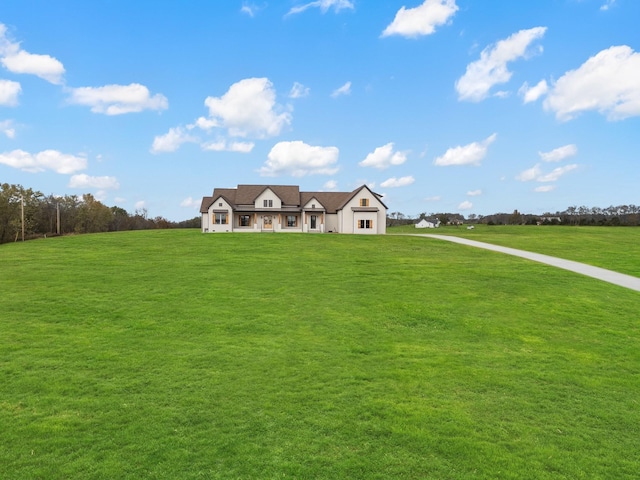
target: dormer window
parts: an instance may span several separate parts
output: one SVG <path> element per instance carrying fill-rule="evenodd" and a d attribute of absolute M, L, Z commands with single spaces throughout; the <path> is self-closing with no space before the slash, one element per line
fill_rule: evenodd
<path fill-rule="evenodd" d="M 263 207 L 265 208 L 269 208 L 273 207 L 273 200 L 269 200 L 265 199 L 264 201 L 263 199 Z"/>
<path fill-rule="evenodd" d="M 315 203 L 314 205 L 313 203 L 311 206 L 312 209 L 315 209 L 316 207 Z"/>
<path fill-rule="evenodd" d="M 361 198 L 360 201 L 360 206 L 363 207 L 368 207 L 369 205 L 369 199 L 365 198 Z"/>
<path fill-rule="evenodd" d="M 219 207 L 223 207 L 223 203 L 221 202 L 217 205 L 219 205 Z"/>

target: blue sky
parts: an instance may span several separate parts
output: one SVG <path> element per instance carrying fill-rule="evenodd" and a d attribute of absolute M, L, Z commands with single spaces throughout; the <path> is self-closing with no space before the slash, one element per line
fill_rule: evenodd
<path fill-rule="evenodd" d="M 517 210 L 528 213 L 554 212 L 573 205 L 601 206 L 637 203 L 640 174 L 640 2 L 636 0 L 415 0 L 156 1 L 3 0 L 0 12 L 0 182 L 19 184 L 50 194 L 92 194 L 109 206 L 117 205 L 132 213 L 143 208 L 151 215 L 178 221 L 196 216 L 202 195 L 210 195 L 214 187 L 234 187 L 238 184 L 296 184 L 306 191 L 349 191 L 365 183 L 384 196 L 388 209 L 413 216 L 423 212 L 454 212 L 480 215 Z"/>

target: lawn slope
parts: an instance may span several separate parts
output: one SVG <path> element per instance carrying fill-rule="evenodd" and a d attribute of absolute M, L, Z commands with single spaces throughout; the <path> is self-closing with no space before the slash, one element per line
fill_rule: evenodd
<path fill-rule="evenodd" d="M 390 228 L 388 233 L 433 234 L 441 234 L 457 236 L 508 247 L 559 257 L 600 267 L 635 276 L 640 278 L 640 228 L 636 227 L 532 226 L 476 225 L 473 230 L 467 230 L 465 226 L 455 227 L 449 226 L 436 229 L 417 229 L 411 225 Z"/>
<path fill-rule="evenodd" d="M 640 470 L 640 375 L 638 294 L 597 280 L 500 254 L 424 238 L 396 236 L 201 234 L 196 231 L 144 231 L 59 238 L 0 246 L 0 429 L 0 478 L 242 478 L 634 478 Z"/>

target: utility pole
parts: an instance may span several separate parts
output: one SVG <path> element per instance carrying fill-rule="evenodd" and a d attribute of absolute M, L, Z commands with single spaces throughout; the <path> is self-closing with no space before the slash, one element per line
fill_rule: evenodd
<path fill-rule="evenodd" d="M 60 235 L 60 216 L 59 201 L 57 204 L 57 227 L 56 229 L 57 235 Z"/>
<path fill-rule="evenodd" d="M 24 242 L 25 233 L 24 214 L 24 198 L 22 194 L 21 195 L 21 214 L 22 238 L 22 242 Z"/>

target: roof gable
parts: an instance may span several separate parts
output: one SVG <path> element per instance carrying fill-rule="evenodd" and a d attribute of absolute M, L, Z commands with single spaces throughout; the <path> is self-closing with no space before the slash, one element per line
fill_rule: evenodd
<path fill-rule="evenodd" d="M 339 206 L 338 210 L 340 210 L 364 189 L 366 189 L 370 194 L 374 196 L 381 205 L 386 209 L 389 208 L 383 203 L 381 199 L 381 195 L 374 192 L 366 185 L 362 185 L 362 186 L 358 188 L 351 192 L 346 200 Z"/>
<path fill-rule="evenodd" d="M 238 185 L 236 190 L 235 203 L 239 205 L 249 205 L 254 204 L 255 201 L 265 190 L 270 189 L 274 194 L 278 196 L 284 205 L 292 206 L 292 205 L 296 206 L 300 205 L 300 194 L 298 186 L 270 185 Z"/>

